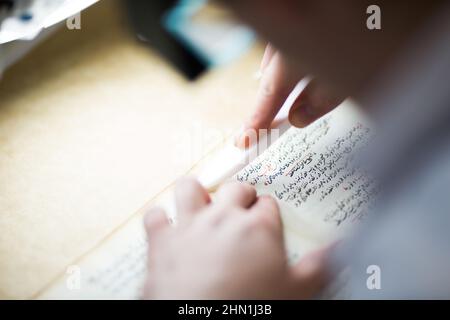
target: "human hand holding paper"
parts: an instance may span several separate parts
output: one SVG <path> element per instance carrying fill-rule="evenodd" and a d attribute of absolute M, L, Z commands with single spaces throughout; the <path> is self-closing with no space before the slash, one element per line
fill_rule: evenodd
<path fill-rule="evenodd" d="M 147 215 L 146 228 L 149 240 L 149 256 L 145 298 L 158 299 L 226 299 L 255 298 L 310 298 L 317 294 L 326 282 L 325 261 L 329 250 L 318 250 L 306 256 L 293 266 L 288 265 L 279 210 L 276 201 L 269 196 L 257 197 L 255 189 L 249 185 L 238 183 L 229 183 L 219 189 L 213 202 L 197 181 L 189 179 L 178 183 L 175 194 L 176 200 L 178 223 L 176 227 L 170 227 L 163 211 L 155 208 Z"/>

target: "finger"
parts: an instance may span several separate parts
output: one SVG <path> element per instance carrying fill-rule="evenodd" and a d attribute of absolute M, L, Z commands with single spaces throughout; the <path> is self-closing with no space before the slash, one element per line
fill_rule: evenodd
<path fill-rule="evenodd" d="M 308 125 L 332 110 L 340 104 L 344 99 L 344 98 L 331 95 L 314 80 L 313 79 L 298 97 L 293 104 L 289 112 L 289 120 L 292 125 L 296 127 L 302 128 Z"/>
<path fill-rule="evenodd" d="M 266 47 L 265 50 L 262 61 L 261 60 L 260 72 L 261 70 L 261 75 L 263 74 L 266 68 L 269 64 L 276 52 L 275 48 L 269 43 Z"/>
<path fill-rule="evenodd" d="M 281 235 L 282 233 L 282 222 L 278 204 L 274 198 L 269 196 L 262 196 L 257 198 L 257 199 L 253 206 L 249 209 L 250 213 L 256 216 L 258 220 L 266 224 L 278 234 Z"/>
<path fill-rule="evenodd" d="M 257 97 L 256 109 L 251 117 L 244 126 L 244 130 L 237 138 L 235 143 L 238 148 L 246 148 L 255 142 L 250 138 L 254 136 L 258 137 L 259 130 L 269 128 L 273 120 L 287 98 L 301 77 L 294 77 L 290 75 L 281 55 L 277 52 L 270 60 L 262 76 L 260 87 Z"/>
<path fill-rule="evenodd" d="M 328 270 L 328 262 L 330 254 L 334 247 L 326 246 L 326 247 L 316 250 L 304 256 L 301 260 L 291 267 L 291 272 L 293 280 L 291 282 L 294 287 L 294 292 L 297 292 L 297 298 L 311 298 L 318 294 L 326 285 L 330 280 L 330 274 Z"/>
<path fill-rule="evenodd" d="M 190 178 L 184 178 L 179 181 L 176 186 L 175 191 L 175 199 L 178 216 L 180 222 L 187 219 L 197 212 L 202 209 L 210 202 L 210 198 L 207 192 L 200 184 L 197 180 Z"/>
<path fill-rule="evenodd" d="M 145 215 L 144 220 L 144 224 L 150 244 L 153 239 L 159 235 L 161 231 L 168 227 L 169 227 L 169 222 L 167 218 L 166 214 L 164 210 L 158 207 L 154 207 Z"/>
<path fill-rule="evenodd" d="M 256 198 L 256 190 L 251 186 L 247 184 L 243 183 L 235 182 L 227 183 L 218 190 L 216 194 L 216 204 L 225 204 L 228 206 L 236 206 L 244 208 L 248 208 L 252 204 L 253 204 Z"/>

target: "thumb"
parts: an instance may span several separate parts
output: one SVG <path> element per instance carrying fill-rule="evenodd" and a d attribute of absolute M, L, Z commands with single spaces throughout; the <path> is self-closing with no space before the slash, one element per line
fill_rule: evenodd
<path fill-rule="evenodd" d="M 319 85 L 316 80 L 312 80 L 297 98 L 290 109 L 289 116 L 289 120 L 292 125 L 296 127 L 302 128 L 308 125 L 337 107 L 345 98 L 332 95 Z"/>

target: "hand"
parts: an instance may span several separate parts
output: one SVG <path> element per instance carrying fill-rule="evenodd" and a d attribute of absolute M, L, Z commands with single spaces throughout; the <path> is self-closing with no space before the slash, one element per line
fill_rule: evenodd
<path fill-rule="evenodd" d="M 248 185 L 237 183 L 226 184 L 217 192 L 215 201 L 211 202 L 209 195 L 195 180 L 187 179 L 177 183 L 175 194 L 178 220 L 176 227 L 169 226 L 165 213 L 157 207 L 147 214 L 145 222 L 149 242 L 148 271 L 144 297 L 152 299 L 221 299 L 310 298 L 317 294 L 327 280 L 325 269 L 325 251 L 318 251 L 301 260 L 297 265 L 291 267 L 287 264 L 280 216 L 276 201 L 268 196 L 257 197 L 255 189 Z"/>
<path fill-rule="evenodd" d="M 252 144 L 251 137 L 258 137 L 258 131 L 261 129 L 267 129 L 271 127 L 272 122 L 285 101 L 298 82 L 305 76 L 291 71 L 281 53 L 277 51 L 269 44 L 266 48 L 261 65 L 261 72 L 262 74 L 259 91 L 257 97 L 256 109 L 250 119 L 245 123 L 243 132 L 237 138 L 236 145 L 241 148 L 246 148 Z M 306 126 L 338 106 L 344 100 L 341 98 L 332 98 L 317 83 L 314 79 L 298 97 L 293 104 L 289 113 L 289 120 L 292 125 L 302 128 Z"/>
<path fill-rule="evenodd" d="M 320 84 L 305 90 L 291 109 L 290 120 L 294 126 L 302 127 L 308 124 L 336 106 L 341 99 L 349 96 L 364 106 L 366 99 L 375 98 L 371 95 L 373 90 L 381 90 L 380 83 L 384 87 L 391 68 L 398 62 L 413 34 L 430 19 L 431 13 L 439 10 L 440 2 L 432 1 L 415 1 L 408 5 L 408 14 L 405 14 L 404 1 L 379 0 L 376 4 L 384 9 L 383 25 L 389 27 L 380 32 L 369 31 L 366 26 L 367 18 L 366 10 L 371 3 L 366 1 L 293 0 L 222 0 L 221 3 L 235 14 L 237 18 L 254 29 L 262 39 L 266 39 L 275 46 L 267 49 L 262 65 L 263 75 L 255 111 L 244 127 L 248 130 L 256 130 L 268 128 L 277 112 L 296 83 L 306 75 L 314 77 Z M 245 147 L 255 135 L 254 131 L 244 132 L 236 140 L 236 146 Z"/>

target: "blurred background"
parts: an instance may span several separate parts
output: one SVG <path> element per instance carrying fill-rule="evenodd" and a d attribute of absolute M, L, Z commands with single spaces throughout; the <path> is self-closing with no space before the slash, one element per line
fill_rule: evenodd
<path fill-rule="evenodd" d="M 29 297 L 58 273 L 66 265 L 99 242 L 145 203 L 161 192 L 240 126 L 242 120 L 250 113 L 257 87 L 254 75 L 258 70 L 263 48 L 256 42 L 249 51 L 226 67 L 215 68 L 192 82 L 132 33 L 120 2 L 113 0 L 101 0 L 81 13 L 81 29 L 69 30 L 65 25 L 50 31 L 31 51 L 4 71 L 0 83 L 0 297 Z"/>

